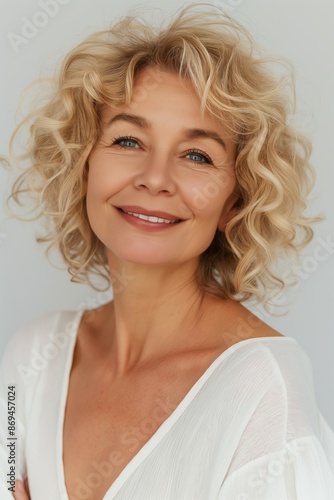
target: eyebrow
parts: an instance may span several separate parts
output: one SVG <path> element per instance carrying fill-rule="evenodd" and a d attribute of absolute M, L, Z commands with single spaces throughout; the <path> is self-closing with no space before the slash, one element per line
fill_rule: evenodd
<path fill-rule="evenodd" d="M 109 128 L 112 124 L 118 121 L 126 121 L 134 124 L 144 129 L 151 129 L 152 125 L 148 120 L 142 117 L 135 115 L 123 113 L 120 113 L 111 118 L 106 124 L 104 128 Z M 190 139 L 199 138 L 209 138 L 214 140 L 217 142 L 226 150 L 226 144 L 222 138 L 214 131 L 197 128 L 190 129 L 183 129 L 182 132 L 184 136 Z"/>

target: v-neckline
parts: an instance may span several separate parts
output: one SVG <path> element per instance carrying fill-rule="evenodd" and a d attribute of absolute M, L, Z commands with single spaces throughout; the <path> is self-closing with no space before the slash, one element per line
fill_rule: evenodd
<path fill-rule="evenodd" d="M 286 336 L 273 336 L 269 337 L 255 337 L 242 340 L 233 344 L 227 348 L 219 355 L 214 360 L 206 369 L 196 382 L 192 386 L 175 409 L 170 414 L 150 438 L 125 466 L 106 492 L 101 500 L 112 500 L 122 487 L 126 481 L 143 461 L 154 449 L 177 421 L 182 414 L 187 408 L 211 375 L 221 363 L 224 359 L 241 346 L 256 341 L 266 339 L 282 339 L 297 342 L 294 338 Z M 61 499 L 66 500 L 70 499 L 66 488 L 63 458 L 63 439 L 65 412 L 67 401 L 71 370 L 73 363 L 74 352 L 81 320 L 86 310 L 81 310 L 75 316 L 72 322 L 70 332 L 70 344 L 68 348 L 63 377 L 56 436 L 56 464 L 58 480 L 58 486 L 61 491 Z"/>

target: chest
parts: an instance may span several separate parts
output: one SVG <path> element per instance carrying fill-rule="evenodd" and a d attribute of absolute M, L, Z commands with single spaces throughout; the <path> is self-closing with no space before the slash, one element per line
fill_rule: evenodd
<path fill-rule="evenodd" d="M 205 370 L 209 361 L 199 360 L 196 364 L 182 369 L 175 366 L 174 370 L 170 367 L 120 382 L 112 381 L 78 370 L 71 374 L 69 385 L 63 430 L 63 462 L 66 488 L 70 498 L 86 498 L 92 500 L 101 500 L 119 475 L 139 451 L 151 438 L 166 419 L 170 416 L 181 401 Z"/>

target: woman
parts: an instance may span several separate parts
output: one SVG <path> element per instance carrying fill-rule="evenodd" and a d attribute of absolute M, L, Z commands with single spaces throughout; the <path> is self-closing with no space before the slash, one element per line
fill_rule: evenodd
<path fill-rule="evenodd" d="M 334 491 L 334 435 L 316 406 L 311 365 L 305 353 L 294 339 L 282 335 L 250 313 L 240 302 L 253 297 L 265 303 L 270 291 L 284 285 L 270 268 L 282 252 L 301 249 L 312 239 L 311 219 L 302 215 L 310 185 L 309 143 L 287 125 L 288 102 L 279 83 L 264 68 L 264 60 L 250 49 L 252 42 L 245 30 L 216 8 L 197 11 L 193 5 L 182 9 L 167 27 L 155 28 L 129 17 L 119 21 L 109 30 L 92 35 L 72 50 L 64 62 L 53 98 L 34 117 L 28 156 L 32 164 L 13 187 L 15 199 L 25 188 L 38 194 L 39 209 L 55 224 L 44 239 L 59 247 L 74 281 L 88 281 L 91 272 L 106 276 L 113 288 L 113 300 L 97 310 L 80 313 L 64 311 L 49 314 L 17 333 L 9 343 L 2 363 L 2 391 L 15 381 L 20 395 L 17 417 L 19 455 L 18 478 L 26 483 L 16 482 L 14 499 L 164 499 L 168 500 L 219 499 L 331 499 Z M 0 498 L 13 498 L 6 484 Z M 3 442 L 1 467 L 5 470 L 6 454 Z"/>

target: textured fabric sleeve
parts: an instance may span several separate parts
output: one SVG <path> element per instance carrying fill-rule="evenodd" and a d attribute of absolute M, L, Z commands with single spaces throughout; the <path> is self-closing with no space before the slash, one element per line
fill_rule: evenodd
<path fill-rule="evenodd" d="M 273 374 L 276 374 L 270 389 L 260 403 L 245 429 L 227 474 L 223 480 L 218 500 L 334 500 L 334 433 L 325 420 L 318 408 L 314 388 L 314 381 L 312 365 L 305 351 L 297 344 L 285 344 L 278 342 L 272 344 L 267 352 L 268 357 L 272 362 Z"/>
<path fill-rule="evenodd" d="M 334 464 L 326 453 L 317 437 L 313 435 L 297 439 L 288 443 L 279 451 L 259 458 L 245 465 L 228 476 L 222 485 L 218 500 L 334 500 Z M 334 442 L 333 433 L 331 432 L 327 436 L 329 445 L 334 448 Z"/>
<path fill-rule="evenodd" d="M 13 499 L 12 492 L 8 489 L 11 485 L 9 473 L 14 470 L 15 479 L 24 479 L 27 474 L 27 470 L 25 458 L 26 436 L 26 429 L 28 425 L 29 415 L 33 409 L 36 384 L 38 383 L 38 371 L 35 365 L 38 361 L 34 356 L 36 349 L 40 351 L 39 347 L 41 340 L 50 330 L 59 313 L 51 312 L 17 330 L 9 340 L 2 356 L 0 367 L 0 500 Z M 9 419 L 13 425 L 12 415 L 15 419 L 15 436 L 10 435 L 12 430 L 9 426 Z M 7 388 L 15 386 L 15 401 L 13 397 L 13 392 Z M 11 466 L 16 468 L 11 470 Z"/>

